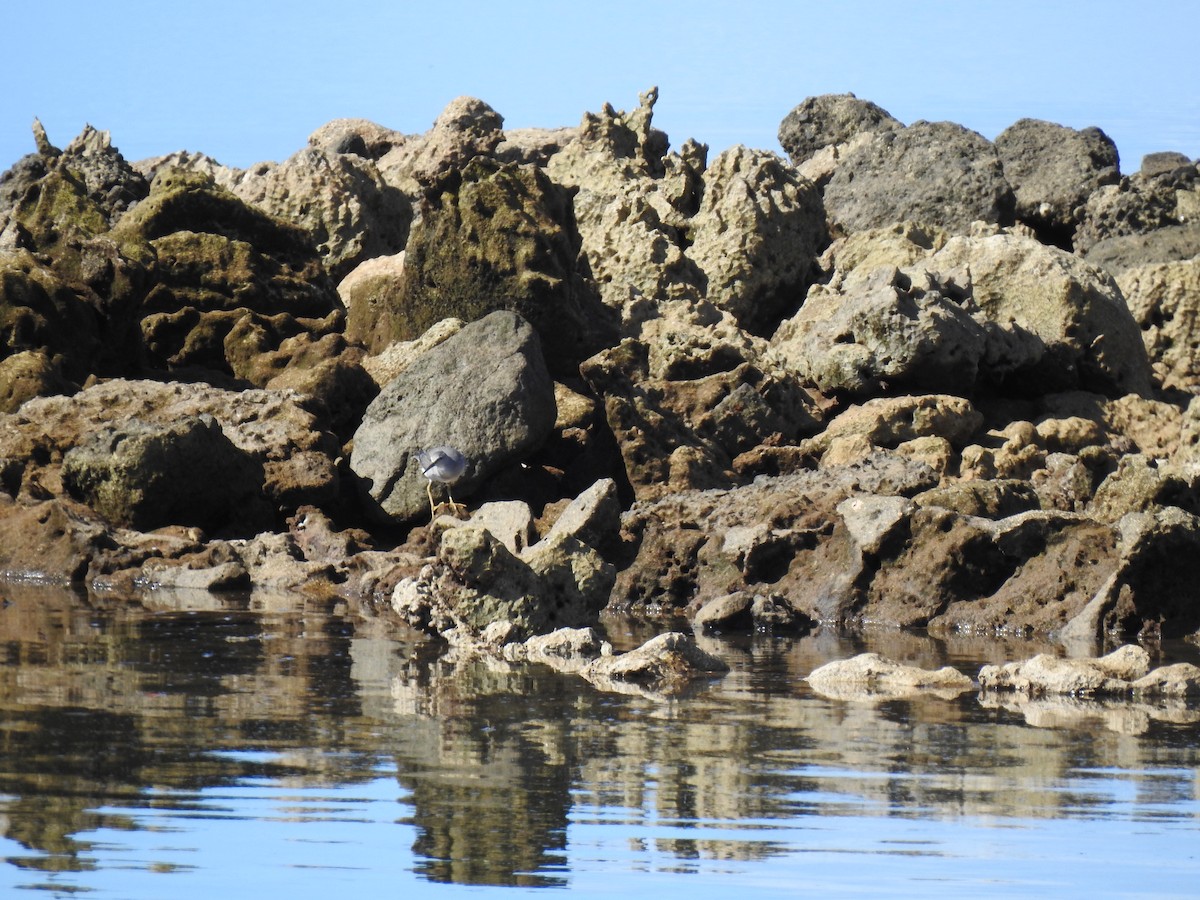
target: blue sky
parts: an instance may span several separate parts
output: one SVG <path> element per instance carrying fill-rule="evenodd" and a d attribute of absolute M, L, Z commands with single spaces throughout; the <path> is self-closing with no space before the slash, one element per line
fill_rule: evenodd
<path fill-rule="evenodd" d="M 736 143 L 778 151 L 777 130 L 783 115 L 810 94 L 851 91 L 877 103 L 908 124 L 919 119 L 956 121 L 991 138 L 1021 117 L 1041 118 L 1076 127 L 1099 125 L 1117 142 L 1124 172 L 1136 171 L 1143 153 L 1170 148 L 1200 158 L 1200 55 L 1195 48 L 1200 6 L 1196 0 L 1092 1 L 1088 3 L 976 0 L 909 2 L 766 0 L 663 2 L 501 2 L 497 0 L 423 2 L 207 0 L 203 3 L 130 0 L 20 0 L 6 5 L 0 67 L 0 170 L 33 149 L 30 122 L 39 115 L 54 143 L 63 146 L 88 123 L 111 132 L 114 144 L 131 160 L 181 149 L 204 152 L 231 166 L 285 158 L 303 146 L 309 133 L 334 117 L 363 117 L 409 133 L 425 131 L 448 101 L 461 94 L 482 98 L 504 116 L 508 127 L 572 125 L 607 101 L 622 110 L 636 106 L 639 91 L 660 86 L 655 122 L 677 146 L 691 136 L 717 151 Z"/>

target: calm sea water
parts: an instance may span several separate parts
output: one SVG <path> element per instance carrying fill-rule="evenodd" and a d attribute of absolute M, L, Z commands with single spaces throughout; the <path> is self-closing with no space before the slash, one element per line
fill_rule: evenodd
<path fill-rule="evenodd" d="M 949 662 L 974 675 L 980 663 L 1029 656 L 1043 647 L 980 641 L 945 644 L 920 636 L 759 638 L 705 643 L 734 666 L 729 676 L 696 684 L 684 697 L 608 693 L 545 669 L 440 658 L 431 647 L 294 596 L 223 602 L 159 595 L 143 611 L 95 596 L 85 602 L 57 590 L 5 587 L 0 633 L 0 896 L 124 898 L 506 896 L 562 891 L 599 897 L 623 893 L 699 899 L 745 891 L 757 896 L 1198 896 L 1200 886 L 1200 706 L 1049 702 L 1025 706 L 969 693 L 955 699 L 840 701 L 813 695 L 801 679 L 819 663 L 870 649 L 925 666 Z M 612 620 L 611 637 L 626 647 L 650 635 L 642 626 Z M 1168 654 L 1195 660 L 1196 648 L 1182 645 Z"/>

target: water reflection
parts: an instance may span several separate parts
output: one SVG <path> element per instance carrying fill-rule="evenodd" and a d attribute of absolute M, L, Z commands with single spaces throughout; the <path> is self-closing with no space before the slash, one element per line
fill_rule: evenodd
<path fill-rule="evenodd" d="M 151 596 L 147 610 L 109 599 L 27 586 L 7 589 L 0 617 L 0 832 L 8 842 L 6 883 L 65 892 L 118 883 L 117 896 L 162 896 L 161 883 L 135 888 L 135 875 L 238 884 L 266 865 L 273 875 L 304 870 L 307 885 L 319 886 L 315 873 L 370 872 L 393 888 L 403 878 L 467 885 L 573 888 L 596 877 L 610 889 L 630 872 L 735 874 L 741 883 L 780 864 L 810 870 L 819 854 L 866 853 L 872 858 L 947 860 L 981 852 L 956 846 L 950 829 L 929 831 L 931 822 L 967 822 L 971 828 L 1124 818 L 1180 829 L 1193 841 L 1200 826 L 1198 707 L 1063 702 L 1035 704 L 973 694 L 856 704 L 811 695 L 800 679 L 819 664 L 869 649 L 921 665 L 957 664 L 972 674 L 981 663 L 1026 656 L 1045 648 L 977 641 L 947 645 L 919 635 L 713 641 L 706 648 L 731 662 L 731 674 L 681 699 L 612 694 L 546 669 L 443 657 L 414 637 L 385 633 L 385 623 L 350 619 L 336 607 L 303 598 L 242 597 L 196 610 L 179 598 Z M 619 646 L 643 639 L 642 625 L 612 620 L 609 633 Z M 255 856 L 230 838 L 246 825 L 273 854 Z M 953 863 L 943 862 L 944 885 L 955 886 Z M 897 823 L 871 832 L 863 821 Z"/>

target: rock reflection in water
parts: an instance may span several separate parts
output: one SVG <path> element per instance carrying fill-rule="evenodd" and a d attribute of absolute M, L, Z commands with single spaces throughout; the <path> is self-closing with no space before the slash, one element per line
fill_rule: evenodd
<path fill-rule="evenodd" d="M 1111 785 L 1093 772 L 1136 781 L 1134 815 L 1179 817 L 1200 828 L 1196 705 L 1058 705 L 1054 711 L 976 695 L 846 702 L 814 696 L 802 679 L 821 663 L 871 650 L 909 664 L 933 667 L 950 662 L 974 675 L 981 663 L 1031 655 L 1044 647 L 987 643 L 951 645 L 914 633 L 848 638 L 824 632 L 803 638 L 702 639 L 704 648 L 731 663 L 732 672 L 681 697 L 614 694 L 540 667 L 438 655 L 433 646 L 384 634 L 382 622 L 347 619 L 336 609 L 297 597 L 248 596 L 188 612 L 186 599 L 149 594 L 150 609 L 49 589 L 8 587 L 0 625 L 0 830 L 24 852 L 8 854 L 8 864 L 86 890 L 90 874 L 117 865 L 96 834 L 146 831 L 151 809 L 178 831 L 171 843 L 184 845 L 229 819 L 253 819 L 264 830 L 283 820 L 237 804 L 237 789 L 253 783 L 297 793 L 395 778 L 399 815 L 375 826 L 390 829 L 384 842 L 412 847 L 411 874 L 432 881 L 480 885 L 567 886 L 580 863 L 579 840 L 603 865 L 691 872 L 699 860 L 746 867 L 806 850 L 815 821 L 825 833 L 839 817 L 990 821 L 1103 817 L 1114 801 Z M 176 874 L 222 866 L 222 860 L 160 850 L 145 869 Z M 638 625 L 608 621 L 613 643 L 632 646 L 643 638 Z"/>

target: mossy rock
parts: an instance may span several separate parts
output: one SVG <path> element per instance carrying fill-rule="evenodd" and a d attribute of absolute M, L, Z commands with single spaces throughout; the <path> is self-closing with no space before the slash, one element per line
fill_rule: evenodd
<path fill-rule="evenodd" d="M 349 312 L 348 337 L 361 341 L 374 353 L 396 340 L 412 340 L 441 320 L 452 316 L 471 323 L 501 308 L 516 312 L 532 324 L 541 336 L 550 370 L 575 373 L 579 362 L 608 342 L 601 330 L 607 317 L 593 289 L 578 270 L 580 240 L 575 223 L 570 191 L 554 183 L 538 168 L 476 158 L 463 170 L 461 180 L 425 201 L 421 218 L 410 234 L 400 286 L 387 303 L 361 305 Z"/>
<path fill-rule="evenodd" d="M 99 346 L 99 325 L 97 312 L 53 272 L 38 263 L 28 251 L 0 254 L 0 359 L 24 351 L 44 350 L 51 356 L 60 357 L 63 373 L 70 379 L 81 381 L 91 371 Z"/>
<path fill-rule="evenodd" d="M 35 397 L 73 394 L 79 387 L 64 377 L 58 360 L 49 356 L 44 350 L 27 350 L 0 360 L 0 413 L 13 413 L 26 401 Z"/>
<path fill-rule="evenodd" d="M 316 259 L 316 251 L 306 233 L 301 229 L 277 219 L 247 204 L 231 192 L 217 185 L 210 175 L 178 168 L 164 171 L 154 178 L 149 196 L 120 219 L 113 231 L 123 235 L 135 235 L 149 241 L 182 231 L 217 234 L 250 244 L 261 252 L 277 256 Z"/>
<path fill-rule="evenodd" d="M 145 530 L 170 525 L 193 525 L 210 530 L 226 529 L 239 534 L 253 533 L 270 522 L 272 513 L 263 495 L 264 465 L 233 444 L 212 416 L 203 415 L 166 425 L 152 424 L 135 419 L 91 433 L 81 444 L 66 453 L 63 460 L 63 482 L 66 489 L 115 524 Z"/>

